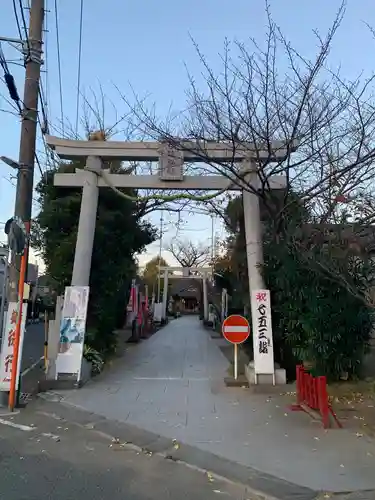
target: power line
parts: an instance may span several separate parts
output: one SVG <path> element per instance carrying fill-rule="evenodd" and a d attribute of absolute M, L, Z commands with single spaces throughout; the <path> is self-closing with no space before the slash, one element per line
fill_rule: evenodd
<path fill-rule="evenodd" d="M 79 40 L 79 48 L 78 57 L 77 80 L 77 87 L 76 110 L 75 134 L 77 137 L 78 131 L 79 109 L 80 93 L 81 71 L 82 48 L 82 44 L 83 22 L 83 9 L 84 1 L 82 0 L 80 2 L 80 17 Z"/>
<path fill-rule="evenodd" d="M 60 44 L 59 30 L 58 13 L 58 7 L 57 0 L 54 0 L 55 14 L 55 20 L 56 38 L 57 50 L 58 72 L 59 83 L 60 101 L 60 112 L 61 118 L 62 134 L 64 138 L 64 125 L 63 102 L 62 79 L 61 69 L 61 65 Z"/>
<path fill-rule="evenodd" d="M 14 77 L 10 72 L 4 53 L 2 49 L 1 42 L 0 43 L 0 64 L 4 72 L 4 81 L 6 85 L 11 99 L 16 105 L 18 109 L 20 114 L 22 114 L 22 109 L 19 96 Z"/>
<path fill-rule="evenodd" d="M 30 46 L 28 36 L 28 32 L 25 18 L 24 13 L 22 2 L 22 0 L 19 0 L 19 6 L 21 14 L 21 17 L 23 25 L 26 41 L 29 51 L 29 56 L 30 54 Z M 22 35 L 21 38 L 22 40 Z"/>
<path fill-rule="evenodd" d="M 44 51 L 45 57 L 44 63 L 45 71 L 44 76 L 45 74 L 45 92 L 43 89 L 44 98 L 46 102 L 46 114 L 48 120 L 48 115 L 50 107 L 50 97 L 49 74 L 49 28 L 48 30 L 49 24 L 49 4 L 48 0 L 46 0 L 46 10 L 44 22 L 45 31 L 44 44 Z M 49 130 L 49 124 L 48 127 Z"/>
<path fill-rule="evenodd" d="M 8 89 L 9 95 L 11 100 L 15 102 L 19 111 L 19 115 L 23 118 L 23 111 L 21 105 L 21 100 L 20 100 L 16 84 L 13 75 L 9 72 L 9 68 L 2 49 L 1 42 L 0 43 L 0 65 L 3 69 L 4 73 L 4 81 Z M 36 152 L 35 153 L 35 159 L 39 169 L 41 176 L 43 177 L 43 173 L 41 165 Z M 39 114 L 38 117 L 39 120 Z"/>
<path fill-rule="evenodd" d="M 18 13 L 17 9 L 16 2 L 17 1 L 13 0 L 13 6 L 14 14 L 16 22 L 19 35 L 19 36 L 21 40 L 23 39 L 22 32 L 19 20 Z"/>

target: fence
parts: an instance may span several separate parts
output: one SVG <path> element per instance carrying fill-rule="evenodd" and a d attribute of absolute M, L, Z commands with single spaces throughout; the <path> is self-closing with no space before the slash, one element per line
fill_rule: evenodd
<path fill-rule="evenodd" d="M 304 411 L 307 413 L 317 412 L 321 419 L 324 428 L 330 428 L 333 420 L 339 428 L 343 428 L 332 408 L 329 402 L 326 377 L 322 376 L 315 377 L 306 371 L 302 365 L 298 365 L 296 368 L 296 380 L 297 404 L 291 406 L 291 411 Z"/>

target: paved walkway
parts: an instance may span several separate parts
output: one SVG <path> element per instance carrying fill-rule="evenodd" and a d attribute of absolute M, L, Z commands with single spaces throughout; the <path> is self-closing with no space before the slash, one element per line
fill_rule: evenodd
<path fill-rule="evenodd" d="M 375 488 L 375 442 L 367 437 L 358 437 L 347 429 L 325 431 L 305 414 L 289 412 L 283 405 L 282 398 L 251 394 L 247 389 L 225 388 L 223 378 L 227 373 L 228 363 L 217 345 L 224 341 L 212 339 L 195 317 L 183 317 L 173 321 L 148 340 L 130 348 L 122 363 L 80 390 L 63 392 L 64 399 L 69 403 L 114 420 L 123 421 L 141 428 L 201 449 L 300 485 L 319 490 L 344 491 Z"/>

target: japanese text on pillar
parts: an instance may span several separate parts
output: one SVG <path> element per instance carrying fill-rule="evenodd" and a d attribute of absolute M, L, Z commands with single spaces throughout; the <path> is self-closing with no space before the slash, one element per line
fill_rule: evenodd
<path fill-rule="evenodd" d="M 272 331 L 271 308 L 270 291 L 265 289 L 266 290 L 253 290 L 251 296 L 251 304 L 253 331 L 254 365 L 255 373 L 260 374 L 274 374 L 274 361 L 273 344 Z"/>
<path fill-rule="evenodd" d="M 271 341 L 268 335 L 267 306 L 267 294 L 264 292 L 260 292 L 256 294 L 256 299 L 258 304 L 257 308 L 258 314 L 257 320 L 258 328 L 258 345 L 260 354 L 268 354 L 268 350 L 270 345 L 271 345 Z"/>
<path fill-rule="evenodd" d="M 16 309 L 12 310 L 10 321 L 7 329 L 6 336 L 6 341 L 7 351 L 4 358 L 4 373 L 3 382 L 9 382 L 12 369 L 13 353 L 13 348 L 15 340 L 16 328 L 18 313 Z"/>

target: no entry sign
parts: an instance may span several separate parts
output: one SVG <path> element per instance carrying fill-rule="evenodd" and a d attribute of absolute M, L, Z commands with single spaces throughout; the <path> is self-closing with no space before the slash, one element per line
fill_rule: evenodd
<path fill-rule="evenodd" d="M 246 341 L 250 334 L 250 326 L 248 320 L 244 317 L 240 315 L 231 315 L 224 320 L 222 326 L 222 332 L 225 339 L 229 342 L 235 344 L 240 344 Z"/>

